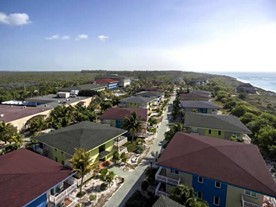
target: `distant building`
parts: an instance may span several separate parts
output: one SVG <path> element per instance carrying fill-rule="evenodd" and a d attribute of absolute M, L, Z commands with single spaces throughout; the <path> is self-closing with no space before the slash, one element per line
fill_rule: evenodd
<path fill-rule="evenodd" d="M 0 206 L 23 207 L 21 206 L 28 207 L 61 206 L 65 205 L 65 197 L 72 206 L 78 205 L 76 201 L 69 198 L 70 193 L 77 189 L 77 185 L 73 182 L 71 177 L 75 174 L 72 170 L 61 165 L 47 158 L 26 149 L 19 149 L 0 156 L 0 161 L 1 165 L 0 172 Z"/>
<path fill-rule="evenodd" d="M 165 96 L 164 92 L 158 91 L 142 91 L 135 94 L 135 96 L 136 96 L 148 98 L 152 98 L 156 99 L 156 103 L 160 103 L 164 98 L 164 94 Z"/>
<path fill-rule="evenodd" d="M 194 133 L 201 135 L 212 137 L 225 139 L 229 139 L 234 136 L 239 139 L 243 139 L 244 135 L 247 134 L 251 134 L 251 132 L 237 117 L 230 115 L 218 115 L 212 114 L 192 113 L 188 112 L 186 113 L 185 114 L 185 118 L 184 125 L 188 130 L 189 132 Z"/>
<path fill-rule="evenodd" d="M 99 161 L 103 161 L 110 160 L 113 156 L 113 149 L 120 148 L 119 150 L 126 150 L 126 148 L 121 147 L 123 142 L 128 139 L 123 135 L 128 131 L 101 124 L 86 121 L 75 124 L 53 131 L 47 134 L 35 137 L 34 138 L 39 144 L 34 147 L 34 150 L 40 153 L 57 162 L 70 166 L 67 160 L 71 158 L 75 151 L 75 149 L 80 147 L 85 149 L 89 151 L 91 158 L 92 162 Z"/>
<path fill-rule="evenodd" d="M 122 128 L 123 124 L 123 120 L 127 117 L 129 117 L 132 112 L 135 112 L 138 118 L 141 120 L 142 126 L 141 132 L 136 136 L 142 137 L 146 137 L 147 125 L 148 117 L 147 113 L 147 109 L 139 108 L 110 108 L 106 110 L 99 118 L 100 119 L 102 124 L 107 124 L 111 126 L 111 127 Z"/>
<path fill-rule="evenodd" d="M 57 90 L 60 92 L 69 92 L 71 96 L 72 95 L 77 95 L 80 93 L 78 92 L 85 91 L 92 91 L 99 92 L 105 90 L 106 86 L 97 84 L 84 84 L 82 85 L 73 86 L 59 89 Z"/>
<path fill-rule="evenodd" d="M 179 99 L 182 100 L 192 100 L 196 101 L 194 100 L 201 101 L 209 101 L 211 98 L 211 96 L 206 94 L 200 93 L 196 93 L 190 92 L 192 93 L 183 93 L 179 94 Z"/>
<path fill-rule="evenodd" d="M 217 105 L 212 102 L 208 101 L 195 101 L 187 100 L 183 101 L 181 100 L 180 102 L 181 106 L 184 110 L 186 112 L 206 113 L 209 114 L 217 114 L 218 110 L 222 108 L 221 107 Z"/>
<path fill-rule="evenodd" d="M 119 81 L 119 86 L 121 87 L 125 87 L 131 84 L 131 79 L 128 77 L 123 76 L 123 75 L 114 74 L 111 74 L 107 75 L 100 77 L 97 78 L 109 78 Z"/>
<path fill-rule="evenodd" d="M 31 107 L 22 106 L 4 105 L 0 105 L 0 123 L 1 121 L 12 124 L 13 126 L 17 128 L 18 131 L 20 131 L 25 128 L 26 125 L 29 120 L 35 117 L 42 116 L 47 116 L 50 114 L 51 108 L 46 108 L 48 107 L 43 108 Z"/>
<path fill-rule="evenodd" d="M 114 79 L 108 78 L 98 78 L 96 79 L 95 80 L 96 84 L 98 84 L 103 85 L 107 87 L 107 89 L 113 89 L 118 88 L 119 84 L 119 81 Z"/>
<path fill-rule="evenodd" d="M 46 107 L 50 108 L 54 108 L 59 105 L 63 105 L 68 106 L 70 105 L 73 106 L 79 103 L 84 104 L 82 105 L 87 106 L 89 105 L 91 101 L 91 97 L 73 96 L 68 97 L 68 95 L 65 95 L 66 93 L 69 94 L 68 92 L 62 93 L 60 91 L 60 94 L 62 94 L 60 98 L 58 95 L 59 94 L 50 94 L 42 96 L 33 97 L 29 98 L 26 99 L 26 102 L 31 103 L 33 104 L 31 105 L 41 108 Z M 67 96 L 67 98 L 65 98 L 66 96 Z"/>
<path fill-rule="evenodd" d="M 257 92 L 256 88 L 249 83 L 244 83 L 240 84 L 236 89 L 236 92 L 239 93 L 250 93 L 255 94 Z"/>
<path fill-rule="evenodd" d="M 159 182 L 155 191 L 155 195 L 168 195 L 172 190 L 172 188 L 180 184 L 184 184 L 193 188 L 198 198 L 202 198 L 208 202 L 210 207 L 262 207 L 265 195 L 272 197 L 276 197 L 276 185 L 257 147 L 258 146 L 219 139 L 215 139 L 199 135 L 181 133 L 179 132 L 173 137 L 171 141 L 158 159 L 156 164 L 159 168 L 154 179 Z"/>
<path fill-rule="evenodd" d="M 118 106 L 121 108 L 141 108 L 148 109 L 148 113 L 151 110 L 153 105 L 156 105 L 156 98 L 152 98 L 136 96 L 131 96 L 120 100 L 120 104 Z"/>
<path fill-rule="evenodd" d="M 190 85 L 195 86 L 203 86 L 209 83 L 209 80 L 207 79 L 194 79 L 196 80 L 191 80 L 189 83 Z"/>

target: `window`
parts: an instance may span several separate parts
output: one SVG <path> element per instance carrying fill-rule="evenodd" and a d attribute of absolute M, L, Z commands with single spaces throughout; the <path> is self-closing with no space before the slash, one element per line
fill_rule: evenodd
<path fill-rule="evenodd" d="M 213 203 L 214 205 L 219 206 L 220 204 L 220 198 L 216 196 L 214 196 Z"/>
<path fill-rule="evenodd" d="M 56 158 L 55 156 L 55 161 L 58 162 L 57 156 Z"/>
<path fill-rule="evenodd" d="M 202 199 L 202 192 L 198 191 L 197 193 L 197 197 L 201 199 Z"/>
<path fill-rule="evenodd" d="M 221 188 L 221 182 L 215 181 L 215 187 L 217 188 Z"/>
<path fill-rule="evenodd" d="M 218 135 L 221 135 L 221 131 L 218 131 Z"/>
<path fill-rule="evenodd" d="M 203 183 L 203 177 L 198 177 L 198 183 Z"/>
<path fill-rule="evenodd" d="M 179 171 L 172 169 L 171 168 L 171 173 L 175 174 L 179 174 Z"/>
<path fill-rule="evenodd" d="M 252 196 L 253 197 L 257 197 L 257 194 L 255 192 L 247 190 L 245 190 L 245 195 Z"/>
<path fill-rule="evenodd" d="M 62 160 L 62 165 L 64 165 L 64 160 Z"/>
<path fill-rule="evenodd" d="M 209 134 L 211 134 L 211 129 L 209 129 Z"/>

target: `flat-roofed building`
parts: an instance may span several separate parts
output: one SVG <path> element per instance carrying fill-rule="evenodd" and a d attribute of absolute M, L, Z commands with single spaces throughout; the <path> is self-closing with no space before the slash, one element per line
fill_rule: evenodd
<path fill-rule="evenodd" d="M 1 121 L 12 124 L 13 126 L 17 127 L 18 132 L 19 131 L 23 129 L 28 121 L 29 120 L 37 116 L 47 116 L 50 114 L 51 108 L 43 107 L 44 108 L 32 107 L 21 106 L 5 105 L 0 105 L 0 121 Z"/>

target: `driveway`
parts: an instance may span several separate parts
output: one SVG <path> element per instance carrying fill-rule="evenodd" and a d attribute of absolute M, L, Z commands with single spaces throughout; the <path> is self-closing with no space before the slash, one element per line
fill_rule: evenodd
<path fill-rule="evenodd" d="M 104 207 L 124 207 L 125 203 L 132 194 L 138 189 L 140 189 L 141 184 L 145 177 L 144 173 L 146 168 L 150 165 L 151 162 L 154 162 L 154 158 L 151 156 L 151 152 L 156 152 L 156 151 L 160 152 L 162 146 L 162 142 L 164 139 L 164 133 L 169 130 L 168 129 L 168 107 L 167 107 L 164 113 L 163 119 L 160 124 L 158 128 L 156 137 L 154 140 L 149 152 L 135 170 L 131 172 L 126 172 L 121 169 L 117 167 L 114 167 L 110 170 L 112 170 L 118 175 L 124 177 L 125 181 L 121 188 L 117 190 L 113 196 L 105 203 Z M 170 101 L 169 104 L 172 103 L 176 96 L 172 96 Z"/>

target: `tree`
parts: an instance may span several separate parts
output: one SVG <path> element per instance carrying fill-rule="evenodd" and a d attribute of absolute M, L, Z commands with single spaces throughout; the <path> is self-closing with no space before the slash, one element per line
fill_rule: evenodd
<path fill-rule="evenodd" d="M 165 133 L 165 140 L 169 142 L 173 137 L 176 133 L 184 130 L 184 125 L 181 123 L 180 122 L 173 124 L 170 128 L 170 130 Z"/>
<path fill-rule="evenodd" d="M 261 129 L 260 130 L 257 137 L 258 146 L 260 147 L 261 151 L 272 159 L 275 159 L 276 157 L 276 129 L 271 127 L 272 126 L 267 126 Z"/>
<path fill-rule="evenodd" d="M 129 115 L 131 116 L 126 117 L 123 121 L 123 127 L 121 127 L 127 130 L 128 130 L 132 137 L 131 142 L 135 141 L 134 140 L 134 138 L 137 132 L 139 132 L 142 128 L 141 120 L 140 119 L 135 112 L 133 112 Z"/>
<path fill-rule="evenodd" d="M 18 140 L 19 139 L 21 139 L 20 136 L 17 131 L 17 128 L 10 124 L 11 123 L 0 122 L 0 140 L 4 142 L 6 144 L 8 142 L 13 142 L 11 141 L 16 139 L 15 138 Z"/>
<path fill-rule="evenodd" d="M 93 164 L 90 158 L 89 152 L 86 150 L 82 148 L 77 148 L 74 153 L 71 159 L 69 160 L 72 165 L 74 171 L 76 171 L 81 177 L 80 191 L 79 194 L 82 195 L 82 193 L 83 179 L 86 174 L 92 171 L 93 167 Z"/>
<path fill-rule="evenodd" d="M 45 117 L 38 116 L 40 117 L 35 117 L 28 121 L 29 128 L 27 129 L 29 130 L 31 134 L 35 134 L 41 131 L 42 130 L 47 128 L 47 124 L 44 118 Z"/>
<path fill-rule="evenodd" d="M 196 198 L 195 195 L 193 188 L 190 187 L 182 184 L 180 184 L 172 190 L 171 195 L 170 193 L 169 197 L 177 202 L 186 206 L 187 207 L 208 207 L 208 206 L 207 202 L 201 199 Z"/>

